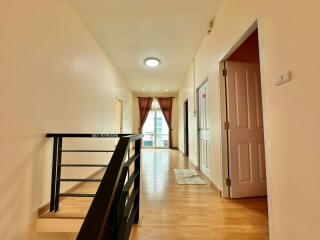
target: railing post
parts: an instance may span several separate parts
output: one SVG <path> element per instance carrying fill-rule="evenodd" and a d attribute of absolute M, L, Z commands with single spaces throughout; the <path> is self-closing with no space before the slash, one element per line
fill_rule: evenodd
<path fill-rule="evenodd" d="M 56 137 L 54 137 L 53 146 L 53 151 L 52 168 L 52 172 L 51 189 L 51 193 L 50 208 L 50 212 L 55 211 L 55 205 L 56 187 L 56 179 L 57 161 L 57 156 L 58 142 L 58 138 Z"/>
<path fill-rule="evenodd" d="M 141 157 L 141 144 L 142 142 L 140 138 L 139 140 L 135 141 L 135 155 L 139 156 L 136 158 L 134 167 L 136 172 L 138 172 L 138 176 L 136 178 L 134 182 L 134 189 L 137 189 L 138 191 L 134 204 L 137 208 L 137 212 L 134 219 L 134 223 L 138 224 L 139 223 L 140 207 L 140 176 L 141 168 L 140 170 L 141 164 L 140 165 Z"/>
<path fill-rule="evenodd" d="M 51 190 L 50 211 L 50 212 L 54 211 L 54 212 L 58 211 L 59 207 L 59 195 L 60 187 L 61 163 L 61 159 L 62 137 L 54 137 L 53 145 L 53 149 L 52 170 Z"/>
<path fill-rule="evenodd" d="M 57 172 L 56 177 L 57 175 L 56 193 L 55 202 L 55 211 L 58 211 L 59 209 L 59 202 L 60 186 L 61 172 L 61 168 L 62 150 L 62 137 L 59 137 L 58 140 L 58 144 L 57 161 Z"/>

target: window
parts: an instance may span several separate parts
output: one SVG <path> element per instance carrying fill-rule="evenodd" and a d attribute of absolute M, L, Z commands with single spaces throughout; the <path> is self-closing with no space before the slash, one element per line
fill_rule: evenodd
<path fill-rule="evenodd" d="M 169 129 L 158 102 L 155 98 L 152 103 L 152 107 L 149 113 L 145 123 L 143 127 L 143 132 L 144 136 L 143 141 L 143 147 L 156 148 L 168 148 L 169 146 Z"/>

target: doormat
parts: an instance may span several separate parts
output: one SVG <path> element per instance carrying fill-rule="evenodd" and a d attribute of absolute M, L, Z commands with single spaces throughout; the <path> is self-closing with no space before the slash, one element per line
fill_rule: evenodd
<path fill-rule="evenodd" d="M 175 175 L 176 180 L 179 185 L 206 185 L 206 183 L 200 176 L 198 172 L 194 169 L 174 169 Z"/>

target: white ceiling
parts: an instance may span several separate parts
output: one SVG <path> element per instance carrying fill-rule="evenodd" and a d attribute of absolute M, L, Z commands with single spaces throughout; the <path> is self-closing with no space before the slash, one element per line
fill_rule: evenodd
<path fill-rule="evenodd" d="M 68 0 L 90 31 L 128 83 L 129 87 L 135 92 L 141 92 L 143 87 L 149 92 L 163 92 L 166 87 L 171 92 L 178 91 L 195 54 L 205 35 L 210 21 L 214 16 L 221 0 L 101 0 Z M 146 57 L 156 57 L 160 59 L 162 63 L 157 69 L 148 69 L 143 62 Z"/>

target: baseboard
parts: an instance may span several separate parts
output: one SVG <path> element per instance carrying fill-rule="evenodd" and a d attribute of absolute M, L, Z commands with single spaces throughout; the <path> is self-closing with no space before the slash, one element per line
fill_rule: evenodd
<path fill-rule="evenodd" d="M 51 202 L 47 203 L 40 207 L 37 212 L 38 212 L 38 216 L 40 216 L 49 211 L 50 207 L 50 203 Z"/>
<path fill-rule="evenodd" d="M 185 156 L 185 154 L 181 149 L 177 147 L 176 149 L 182 154 Z M 188 157 L 187 155 L 186 157 Z"/>
<path fill-rule="evenodd" d="M 217 193 L 222 197 L 222 192 L 207 176 L 203 174 L 197 166 L 195 166 L 195 164 L 191 161 L 188 162 L 196 169 L 196 170 L 200 172 L 201 176 L 205 178 L 207 181 L 208 182 L 210 183 L 210 187 L 211 185 Z"/>
<path fill-rule="evenodd" d="M 221 198 L 222 196 L 222 192 L 213 182 L 209 180 L 210 184 L 219 195 Z"/>
<path fill-rule="evenodd" d="M 39 216 L 49 211 L 50 207 L 50 202 L 49 202 L 45 204 L 38 209 L 38 216 Z M 66 193 L 70 193 L 74 192 L 80 188 L 86 183 L 83 182 L 81 182 L 66 190 Z M 87 179 L 94 178 L 100 174 L 100 173 L 106 169 L 103 168 L 99 170 L 87 177 Z M 66 197 L 62 197 L 59 199 L 63 199 Z"/>

